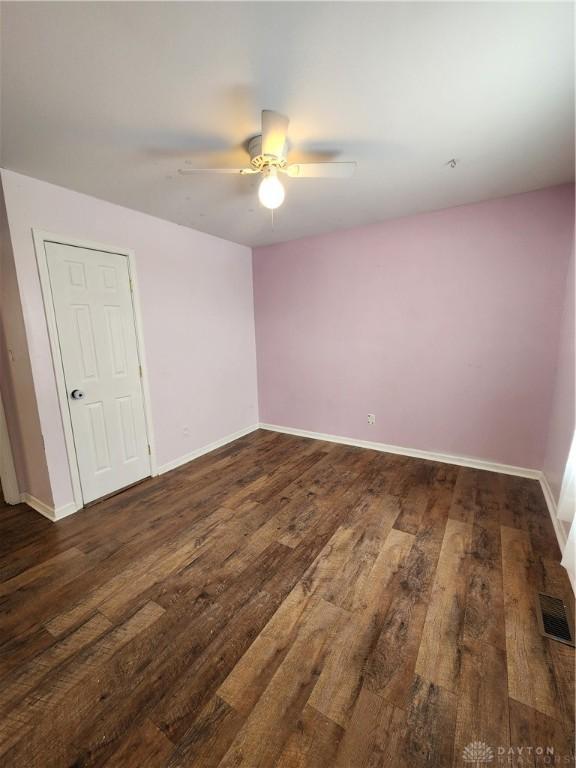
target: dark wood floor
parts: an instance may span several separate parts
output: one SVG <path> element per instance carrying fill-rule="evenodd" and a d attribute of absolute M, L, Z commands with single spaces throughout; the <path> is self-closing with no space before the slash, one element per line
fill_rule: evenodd
<path fill-rule="evenodd" d="M 259 431 L 169 474 L 148 481 L 54 525 L 24 506 L 2 508 L 0 515 L 0 766 L 69 766 L 259 766 L 355 768 L 481 765 L 463 761 L 463 748 L 480 740 L 493 749 L 493 765 L 566 765 L 573 758 L 574 658 L 572 649 L 539 636 L 534 597 L 538 589 L 573 600 L 538 482 Z M 552 763 L 537 754 L 537 747 L 555 749 Z"/>

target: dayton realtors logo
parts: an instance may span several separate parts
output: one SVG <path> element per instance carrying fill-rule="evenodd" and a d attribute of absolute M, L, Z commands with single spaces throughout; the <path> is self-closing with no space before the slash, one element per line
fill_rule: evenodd
<path fill-rule="evenodd" d="M 483 742 L 475 741 L 466 746 L 463 751 L 463 760 L 467 763 L 477 766 L 481 766 L 493 762 L 494 758 L 494 753 L 491 747 Z"/>
<path fill-rule="evenodd" d="M 538 757 L 538 765 L 574 765 L 574 758 L 570 755 L 563 756 L 555 754 L 554 746 L 490 746 L 481 741 L 473 741 L 463 748 L 462 760 L 469 766 L 475 766 L 475 768 L 482 768 L 487 765 L 498 766 L 512 765 L 517 766 L 534 765 L 534 756 Z"/>

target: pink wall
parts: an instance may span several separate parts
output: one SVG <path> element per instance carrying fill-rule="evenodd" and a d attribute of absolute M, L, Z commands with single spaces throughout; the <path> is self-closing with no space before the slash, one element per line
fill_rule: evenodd
<path fill-rule="evenodd" d="M 566 185 L 521 195 L 387 222 L 377 225 L 256 249 L 253 256 L 260 420 L 267 423 L 534 468 L 542 468 L 552 401 L 562 300 L 573 236 L 573 186 Z M 367 413 L 376 413 L 376 425 L 367 425 Z"/>
<path fill-rule="evenodd" d="M 31 231 L 33 227 L 54 233 L 135 250 L 144 330 L 144 342 L 149 372 L 153 423 L 158 463 L 165 464 L 257 422 L 256 374 L 251 255 L 248 248 L 53 185 L 3 170 L 2 178 L 42 434 L 55 507 L 63 506 L 73 500 L 44 312 Z"/>
<path fill-rule="evenodd" d="M 559 338 L 553 403 L 543 468 L 557 502 L 559 498 L 562 480 L 575 428 L 575 327 L 575 270 L 573 249 L 570 267 L 566 282 L 561 334 Z"/>

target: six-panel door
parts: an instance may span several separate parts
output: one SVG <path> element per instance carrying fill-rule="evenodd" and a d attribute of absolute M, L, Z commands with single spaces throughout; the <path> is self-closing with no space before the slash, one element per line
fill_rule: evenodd
<path fill-rule="evenodd" d="M 85 503 L 101 497 L 150 475 L 150 461 L 134 315 L 127 257 L 95 250 L 47 242 L 45 246 L 72 424 L 83 497 Z"/>

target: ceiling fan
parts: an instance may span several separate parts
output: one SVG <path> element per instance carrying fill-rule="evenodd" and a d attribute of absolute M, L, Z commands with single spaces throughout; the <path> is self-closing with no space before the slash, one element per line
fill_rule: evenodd
<path fill-rule="evenodd" d="M 284 201 L 285 190 L 278 176 L 280 172 L 292 178 L 347 178 L 353 175 L 356 167 L 356 162 L 341 162 L 289 163 L 287 157 L 288 152 L 287 135 L 289 119 L 283 115 L 271 110 L 262 110 L 262 132 L 251 139 L 248 144 L 248 152 L 250 156 L 249 166 L 244 168 L 180 169 L 179 173 L 183 175 L 205 173 L 250 175 L 259 173 L 263 175 L 258 192 L 260 203 L 270 209 L 277 209 Z"/>

